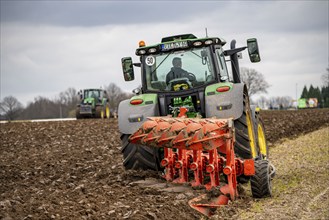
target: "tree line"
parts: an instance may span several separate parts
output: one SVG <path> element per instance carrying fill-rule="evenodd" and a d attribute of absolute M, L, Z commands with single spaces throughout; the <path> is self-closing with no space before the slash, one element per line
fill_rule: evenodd
<path fill-rule="evenodd" d="M 321 79 L 323 83 L 323 85 L 321 88 L 317 87 L 315 87 L 311 84 L 308 89 L 306 85 L 305 85 L 301 94 L 300 99 L 304 99 L 317 98 L 318 102 L 318 107 L 323 108 L 329 108 L 329 68 L 326 68 L 327 73 L 322 74 Z M 253 104 L 255 104 L 261 107 L 261 108 L 278 109 L 285 109 L 290 108 L 292 107 L 297 108 L 297 100 L 292 100 L 294 99 L 289 96 L 277 97 L 273 97 L 267 98 L 263 96 L 260 97 L 260 98 L 253 102 Z"/>
<path fill-rule="evenodd" d="M 313 98 L 317 98 L 319 105 L 319 107 L 323 107 L 328 108 L 329 106 L 329 86 L 324 86 L 320 89 L 319 87 L 313 87 L 313 85 L 310 85 L 309 90 L 306 85 L 304 87 L 300 98 L 304 98 L 306 99 Z"/>
<path fill-rule="evenodd" d="M 320 106 L 319 107 L 329 108 L 329 68 L 327 68 L 327 73 L 324 73 L 321 78 L 323 83 L 323 85 L 321 88 L 317 87 L 313 87 L 312 83 L 308 89 L 306 85 L 305 85 L 302 91 L 301 98 L 309 99 L 310 98 L 317 98 L 318 102 Z"/>
<path fill-rule="evenodd" d="M 4 97 L 0 104 L 0 119 L 7 120 L 16 120 L 39 119 L 66 118 L 75 117 L 75 112 L 77 105 L 80 101 L 79 97 L 78 92 L 79 91 L 71 87 L 60 93 L 54 99 L 50 99 L 46 97 L 39 96 L 34 98 L 34 101 L 28 103 L 25 108 L 18 99 L 14 96 L 10 96 Z M 107 91 L 110 107 L 112 112 L 116 112 L 120 102 L 131 97 L 132 97 L 132 93 L 125 92 L 113 82 L 103 88 L 103 89 Z"/>
<path fill-rule="evenodd" d="M 78 91 L 74 88 L 69 88 L 61 93 L 53 100 L 41 96 L 37 97 L 25 107 L 14 97 L 12 96 L 5 97 L 0 104 L 0 119 L 14 120 L 15 119 L 32 119 L 55 118 L 60 118 L 75 117 L 76 106 L 79 101 Z M 241 81 L 247 85 L 250 98 L 256 94 L 263 93 L 267 93 L 267 89 L 270 87 L 262 73 L 259 72 L 254 69 L 246 68 L 241 68 Z M 320 107 L 329 107 L 329 68 L 327 68 L 327 73 L 323 74 L 322 79 L 324 85 L 321 89 L 317 87 L 310 86 L 308 90 L 305 85 L 300 98 L 317 98 L 320 104 Z M 277 109 L 285 109 L 293 107 L 293 98 L 288 96 L 280 97 L 274 97 L 266 98 L 262 95 L 258 100 L 251 102 L 262 108 Z M 133 96 L 133 94 L 124 92 L 123 90 L 114 83 L 111 83 L 103 88 L 107 91 L 111 112 L 116 112 L 120 102 Z"/>

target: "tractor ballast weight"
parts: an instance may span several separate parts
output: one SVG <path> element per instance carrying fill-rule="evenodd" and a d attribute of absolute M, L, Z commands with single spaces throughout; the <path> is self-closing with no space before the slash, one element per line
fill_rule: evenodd
<path fill-rule="evenodd" d="M 126 169 L 143 169 L 164 170 L 164 179 L 178 183 L 189 183 L 193 186 L 204 187 L 209 190 L 218 189 L 219 196 L 209 198 L 202 196 L 190 202 L 191 207 L 209 216 L 214 208 L 226 204 L 228 200 L 234 200 L 237 196 L 237 184 L 251 181 L 252 190 L 254 197 L 265 197 L 271 195 L 271 179 L 274 175 L 274 168 L 268 161 L 268 150 L 266 142 L 264 127 L 257 111 L 250 104 L 246 85 L 240 79 L 238 53 L 248 48 L 249 55 L 251 62 L 260 62 L 260 57 L 256 38 L 247 40 L 247 47 L 235 48 L 235 41 L 231 41 L 231 48 L 227 50 L 222 49 L 226 42 L 222 39 L 215 37 L 197 38 L 191 34 L 163 38 L 160 44 L 148 46 L 142 40 L 135 53 L 140 57 L 140 63 L 133 63 L 130 57 L 121 58 L 125 81 L 129 81 L 135 79 L 133 66 L 141 67 L 142 87 L 134 90 L 136 95 L 131 98 L 120 103 L 118 108 L 119 126 L 121 134 L 124 165 Z M 232 76 L 228 73 L 225 56 L 230 58 L 232 70 Z M 222 175 L 226 179 L 226 183 L 223 187 L 219 180 Z"/>
<path fill-rule="evenodd" d="M 88 118 L 110 118 L 110 107 L 108 101 L 107 93 L 105 90 L 99 89 L 85 89 L 82 91 L 78 92 L 79 97 L 80 101 L 76 108 L 76 117 L 77 119 Z"/>

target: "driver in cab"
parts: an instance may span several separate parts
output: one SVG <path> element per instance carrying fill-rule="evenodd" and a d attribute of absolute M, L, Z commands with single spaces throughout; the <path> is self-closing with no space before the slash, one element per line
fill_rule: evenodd
<path fill-rule="evenodd" d="M 172 61 L 173 66 L 169 72 L 166 77 L 166 84 L 168 85 L 171 80 L 181 78 L 186 78 L 192 83 L 194 83 L 196 80 L 195 76 L 191 73 L 187 72 L 186 70 L 182 69 L 182 63 L 181 58 L 177 57 L 174 57 Z"/>

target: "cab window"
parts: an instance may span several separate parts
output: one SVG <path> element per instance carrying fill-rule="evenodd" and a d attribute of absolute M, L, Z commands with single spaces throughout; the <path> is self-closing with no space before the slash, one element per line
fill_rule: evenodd
<path fill-rule="evenodd" d="M 220 78 L 221 81 L 229 81 L 230 78 L 229 75 L 226 64 L 225 59 L 225 57 L 222 49 L 221 47 L 216 49 L 216 57 L 219 64 Z"/>
<path fill-rule="evenodd" d="M 173 91 L 186 90 L 207 84 L 215 80 L 215 73 L 213 63 L 210 56 L 211 52 L 209 48 L 205 47 L 206 48 L 195 48 L 187 50 L 178 51 L 153 55 L 150 55 L 143 57 L 143 69 L 145 76 L 147 90 L 156 91 Z"/>

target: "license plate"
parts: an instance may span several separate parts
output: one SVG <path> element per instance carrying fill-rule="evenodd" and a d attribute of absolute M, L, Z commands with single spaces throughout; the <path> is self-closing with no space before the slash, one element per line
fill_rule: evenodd
<path fill-rule="evenodd" d="M 162 44 L 161 47 L 162 51 L 165 51 L 175 49 L 184 48 L 188 48 L 188 42 L 186 41 L 181 41 L 179 42 L 175 42 Z"/>
<path fill-rule="evenodd" d="M 92 107 L 89 105 L 83 105 L 85 106 L 80 106 L 80 114 L 91 114 L 92 112 Z"/>

